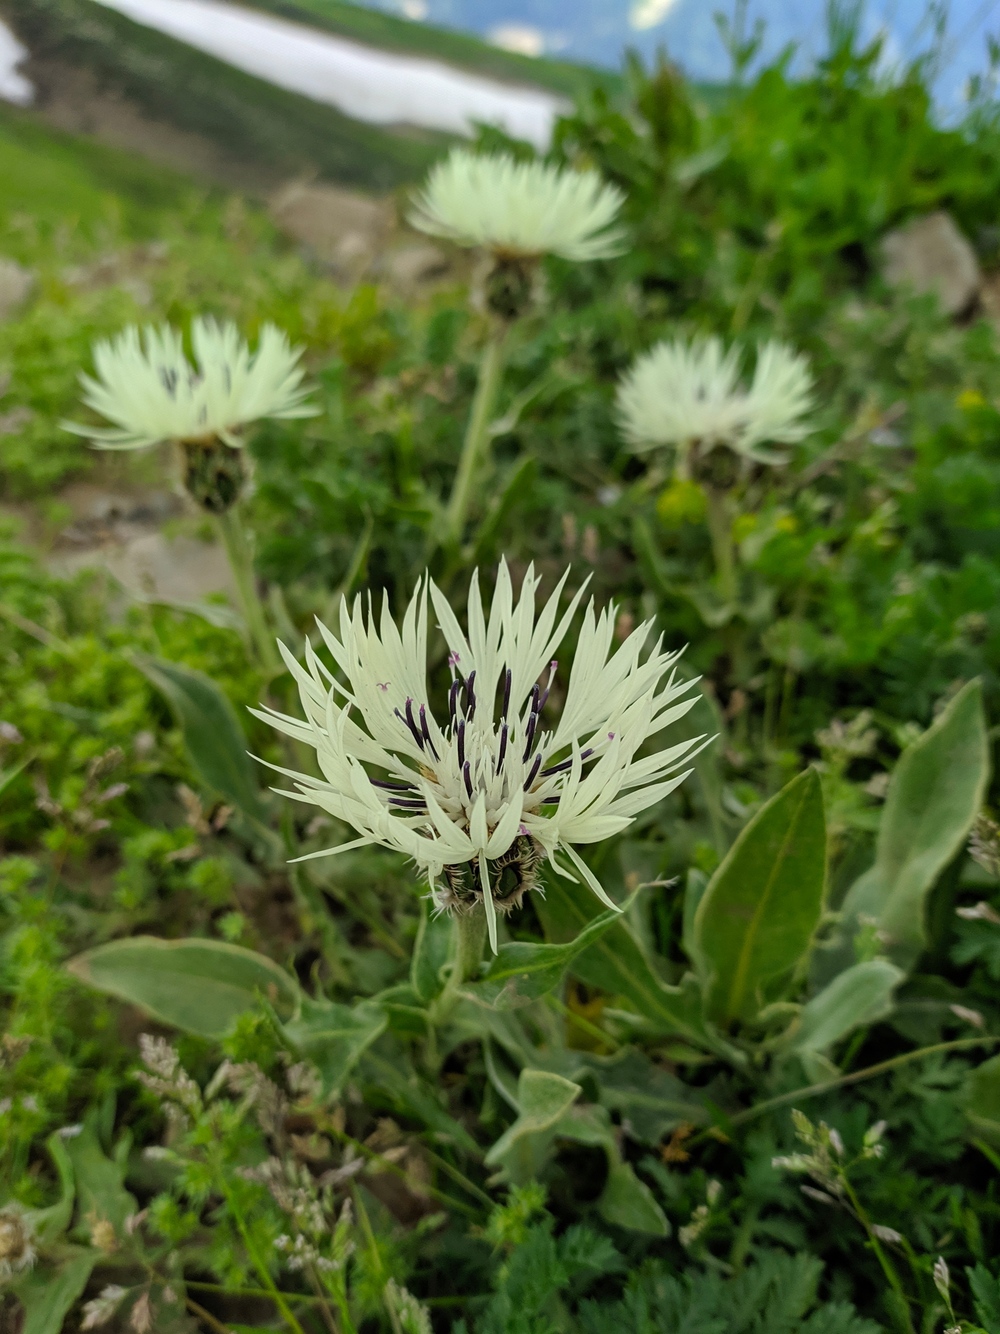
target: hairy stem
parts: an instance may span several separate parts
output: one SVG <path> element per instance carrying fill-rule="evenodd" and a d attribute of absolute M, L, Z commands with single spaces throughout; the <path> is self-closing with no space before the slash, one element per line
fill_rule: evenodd
<path fill-rule="evenodd" d="M 708 483 L 704 488 L 707 502 L 707 519 L 720 594 L 725 602 L 735 602 L 737 594 L 735 555 L 732 537 L 732 518 L 727 491 Z"/>
<path fill-rule="evenodd" d="M 467 426 L 461 455 L 446 513 L 446 540 L 452 545 L 457 545 L 461 540 L 472 495 L 473 484 L 489 445 L 489 429 L 503 373 L 505 330 L 492 332 L 483 350 L 476 389 Z"/>
<path fill-rule="evenodd" d="M 218 525 L 225 546 L 235 582 L 240 605 L 255 653 L 262 668 L 270 674 L 277 675 L 283 669 L 257 588 L 250 543 L 237 505 L 216 516 Z"/>

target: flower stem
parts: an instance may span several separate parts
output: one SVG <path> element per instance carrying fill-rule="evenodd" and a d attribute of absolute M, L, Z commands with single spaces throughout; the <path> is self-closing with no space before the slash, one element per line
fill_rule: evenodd
<path fill-rule="evenodd" d="M 704 487 L 707 504 L 707 518 L 720 594 L 726 603 L 735 602 L 737 595 L 735 556 L 732 538 L 732 520 L 727 492 L 709 484 Z"/>
<path fill-rule="evenodd" d="M 457 545 L 461 540 L 471 499 L 473 482 L 489 444 L 489 428 L 502 378 L 504 359 L 505 328 L 491 333 L 483 350 L 476 389 L 467 426 L 460 459 L 446 513 L 446 540 L 452 545 Z"/>
<path fill-rule="evenodd" d="M 438 1025 L 445 1021 L 454 1006 L 462 983 L 475 976 L 482 958 L 486 935 L 486 915 L 482 905 L 477 905 L 471 912 L 455 914 L 452 920 L 451 970 L 444 988 L 432 1007 L 433 1022 Z"/>
<path fill-rule="evenodd" d="M 913 1330 L 908 1299 L 899 1276 L 884 1250 L 861 1203 L 848 1178 L 845 1170 L 839 1173 L 841 1183 L 855 1213 L 866 1233 L 871 1247 L 888 1282 L 896 1297 L 896 1305 L 901 1324 L 908 1332 Z"/>
<path fill-rule="evenodd" d="M 274 637 L 268 625 L 265 611 L 257 590 L 251 547 L 248 536 L 237 506 L 233 506 L 216 516 L 236 585 L 238 597 L 254 650 L 260 665 L 268 674 L 277 675 L 282 669 L 275 645 Z"/>

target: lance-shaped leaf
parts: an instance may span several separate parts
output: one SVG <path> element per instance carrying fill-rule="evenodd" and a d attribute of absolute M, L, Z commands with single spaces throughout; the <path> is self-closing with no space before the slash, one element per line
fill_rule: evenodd
<path fill-rule="evenodd" d="M 995 1146 L 1000 1146 L 1000 1054 L 987 1060 L 970 1072 L 966 1079 L 961 1100 L 973 1134 Z"/>
<path fill-rule="evenodd" d="M 284 1033 L 298 1050 L 316 1064 L 320 1071 L 325 1094 L 338 1091 L 361 1056 L 386 1029 L 388 1022 L 387 1012 L 374 1001 L 364 1001 L 352 1007 L 327 1000 L 314 1001 L 303 997 L 299 1012 L 294 1019 L 283 1026 Z"/>
<path fill-rule="evenodd" d="M 708 1015 L 722 1025 L 752 1020 L 763 1006 L 780 995 L 809 950 L 823 907 L 826 871 L 826 835 L 822 791 L 817 773 L 809 768 L 768 801 L 746 827 L 713 876 L 695 911 L 693 937 L 696 956 L 704 968 L 702 983 Z"/>
<path fill-rule="evenodd" d="M 68 1141 L 67 1146 L 74 1170 L 77 1190 L 76 1201 L 77 1223 L 98 1219 L 111 1224 L 120 1243 L 126 1240 L 125 1222 L 139 1211 L 135 1197 L 125 1187 L 125 1165 L 123 1161 L 106 1155 L 98 1139 L 94 1116 L 90 1116 L 84 1125 L 82 1132 Z M 126 1139 L 120 1147 L 127 1152 L 128 1143 Z"/>
<path fill-rule="evenodd" d="M 257 822 L 266 824 L 267 812 L 262 800 L 256 774 L 247 751 L 246 738 L 231 703 L 211 678 L 194 669 L 149 655 L 135 654 L 132 661 L 167 699 L 181 729 L 189 756 L 200 780 L 209 791 L 219 795 Z"/>
<path fill-rule="evenodd" d="M 428 899 L 424 897 L 421 908 L 421 917 L 411 962 L 410 979 L 413 989 L 420 1001 L 427 1004 L 439 994 L 445 984 L 441 972 L 449 958 L 452 936 L 452 920 L 444 913 L 434 914 Z"/>
<path fill-rule="evenodd" d="M 874 866 L 853 884 L 844 903 L 847 939 L 852 936 L 860 913 L 875 917 L 888 953 L 905 968 L 911 966 L 925 944 L 926 899 L 937 878 L 962 847 L 982 803 L 989 776 L 989 751 L 980 682 L 972 681 L 960 691 L 926 732 L 904 751 L 892 775 L 879 828 Z"/>
<path fill-rule="evenodd" d="M 855 964 L 841 973 L 805 1005 L 790 1037 L 789 1050 L 797 1054 L 822 1053 L 855 1029 L 883 1018 L 891 1011 L 893 992 L 906 975 L 888 960 L 876 959 Z"/>
<path fill-rule="evenodd" d="M 261 954 L 228 943 L 198 939 L 169 941 L 143 936 L 109 942 L 75 957 L 66 965 L 70 972 L 87 984 L 139 1006 L 166 1023 L 195 1034 L 216 1039 L 223 1037 L 239 1015 L 256 1007 L 261 996 L 280 1014 L 290 1015 L 300 999 L 296 981 L 277 964 Z"/>
<path fill-rule="evenodd" d="M 19 1334 L 61 1334 L 66 1316 L 85 1288 L 95 1264 L 105 1258 L 99 1251 L 75 1246 L 61 1248 L 59 1263 L 44 1262 L 21 1276 L 10 1286 L 24 1308 L 25 1317 Z"/>
<path fill-rule="evenodd" d="M 569 966 L 572 975 L 621 999 L 655 1031 L 683 1036 L 700 1047 L 731 1056 L 728 1047 L 706 1028 L 701 1011 L 701 1000 L 696 988 L 667 986 L 658 978 L 628 923 L 620 916 L 597 940 L 579 953 Z M 553 876 L 543 899 L 539 897 L 535 905 L 549 941 L 570 942 L 595 918 L 593 894 L 574 882 Z"/>
<path fill-rule="evenodd" d="M 619 1160 L 610 1165 L 606 1184 L 596 1203 L 597 1211 L 605 1221 L 619 1227 L 653 1236 L 666 1237 L 671 1229 L 665 1215 L 646 1183 L 640 1180 L 629 1163 Z"/>
<path fill-rule="evenodd" d="M 509 1009 L 529 1003 L 555 988 L 574 959 L 594 943 L 622 917 L 618 911 L 609 909 L 590 921 L 573 940 L 563 944 L 539 944 L 527 942 L 514 942 L 503 944 L 493 960 L 485 977 L 474 985 L 466 988 L 476 999 L 502 1010 Z"/>

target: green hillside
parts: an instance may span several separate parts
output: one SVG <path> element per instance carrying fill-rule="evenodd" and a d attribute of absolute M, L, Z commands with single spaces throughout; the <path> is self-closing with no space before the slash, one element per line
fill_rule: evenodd
<path fill-rule="evenodd" d="M 417 178 L 447 143 L 449 137 L 428 131 L 389 132 L 352 119 L 307 98 L 285 91 L 89 0 L 0 0 L 0 13 L 32 53 L 34 61 L 91 70 L 99 86 L 121 92 L 148 116 L 205 137 L 231 159 L 277 171 L 284 177 L 310 173 L 379 191 Z"/>

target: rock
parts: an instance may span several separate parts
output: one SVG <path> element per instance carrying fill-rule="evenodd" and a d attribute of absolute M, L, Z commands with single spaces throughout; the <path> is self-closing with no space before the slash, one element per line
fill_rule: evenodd
<path fill-rule="evenodd" d="M 0 320 L 5 320 L 14 314 L 30 296 L 35 284 L 35 277 L 33 273 L 12 259 L 0 256 Z"/>
<path fill-rule="evenodd" d="M 292 239 L 307 247 L 323 263 L 345 277 L 356 278 L 373 262 L 393 224 L 393 209 L 390 202 L 329 185 L 292 183 L 282 189 L 270 201 L 270 214 L 276 225 Z"/>
<path fill-rule="evenodd" d="M 891 286 L 908 288 L 915 293 L 936 295 L 942 310 L 949 315 L 957 315 L 969 307 L 978 292 L 980 281 L 980 272 L 974 249 L 947 212 L 939 211 L 916 219 L 887 234 L 882 241 L 883 276 Z"/>
<path fill-rule="evenodd" d="M 451 266 L 449 256 L 440 248 L 431 244 L 418 242 L 399 246 L 384 256 L 381 265 L 382 274 L 388 282 L 401 288 L 407 289 L 443 276 Z"/>

